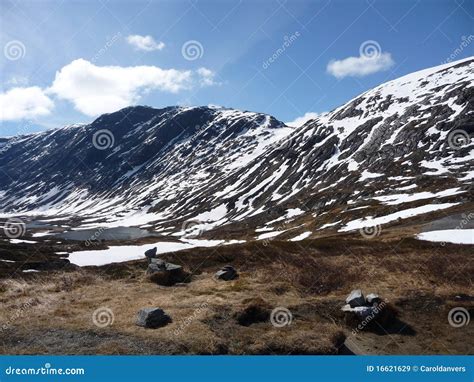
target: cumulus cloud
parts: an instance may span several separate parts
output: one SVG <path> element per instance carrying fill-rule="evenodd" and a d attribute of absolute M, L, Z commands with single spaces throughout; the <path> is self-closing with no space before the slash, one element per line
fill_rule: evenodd
<path fill-rule="evenodd" d="M 109 66 L 97 66 L 83 59 L 78 59 L 65 66 L 57 72 L 53 83 L 48 92 L 73 103 L 76 109 L 89 116 L 94 116 L 105 113 L 115 111 L 138 102 L 142 95 L 152 90 L 157 90 L 174 93 L 191 88 L 196 85 L 205 86 L 214 84 L 214 74 L 210 69 L 201 68 L 195 72 L 190 70 L 162 69 L 155 66 L 137 66 L 131 67 Z"/>
<path fill-rule="evenodd" d="M 286 123 L 287 126 L 295 127 L 299 127 L 303 125 L 310 120 L 317 118 L 319 115 L 318 113 L 312 112 L 307 112 L 302 116 L 298 117 L 294 120 Z"/>
<path fill-rule="evenodd" d="M 215 81 L 215 74 L 212 70 L 202 67 L 197 70 L 198 77 L 199 75 L 200 84 L 203 86 L 208 86 L 219 85 L 220 83 Z"/>
<path fill-rule="evenodd" d="M 149 35 L 145 36 L 137 35 L 129 35 L 127 38 L 127 42 L 135 48 L 135 49 L 145 51 L 151 51 L 162 50 L 166 45 L 162 42 L 156 42 L 153 37 Z"/>
<path fill-rule="evenodd" d="M 19 87 L 13 88 L 4 93 L 0 93 L 0 120 L 8 121 L 34 118 L 50 114 L 54 106 L 53 102 L 40 87 L 34 87 Z"/>
<path fill-rule="evenodd" d="M 350 57 L 340 60 L 331 60 L 327 66 L 327 72 L 339 79 L 349 76 L 360 77 L 389 69 L 394 63 L 390 53 L 383 52 L 370 56 L 361 54 L 359 57 Z"/>

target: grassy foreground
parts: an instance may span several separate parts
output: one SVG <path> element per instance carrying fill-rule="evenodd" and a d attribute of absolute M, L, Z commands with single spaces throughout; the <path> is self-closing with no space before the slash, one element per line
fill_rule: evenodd
<path fill-rule="evenodd" d="M 472 353 L 473 324 L 455 328 L 449 324 L 448 313 L 454 307 L 463 307 L 473 314 L 472 279 L 474 272 L 472 246 L 430 243 L 412 239 L 396 240 L 366 240 L 347 237 L 338 237 L 296 242 L 259 242 L 188 250 L 162 255 L 165 259 L 184 266 L 192 275 L 189 282 L 169 287 L 155 285 L 145 278 L 146 260 L 96 267 L 78 268 L 73 266 L 35 273 L 19 273 L 0 279 L 0 353 L 5 354 L 346 354 L 467 354 Z M 359 331 L 344 316 L 340 309 L 348 292 L 359 287 L 366 293 L 377 292 L 399 313 L 396 322 L 386 327 L 374 327 Z M 172 317 L 173 323 L 158 329 L 145 329 L 135 325 L 136 314 L 142 307 L 161 307 Z M 240 273 L 240 279 L 228 282 L 215 281 L 212 276 L 221 266 L 232 263 Z M 275 308 L 285 308 L 290 312 L 291 324 L 279 327 L 271 324 L 268 314 Z"/>

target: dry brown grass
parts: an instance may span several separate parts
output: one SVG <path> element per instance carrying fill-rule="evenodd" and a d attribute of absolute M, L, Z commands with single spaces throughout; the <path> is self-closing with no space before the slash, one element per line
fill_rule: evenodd
<path fill-rule="evenodd" d="M 454 299 L 455 295 L 472 293 L 472 255 L 469 248 L 458 246 L 437 247 L 416 241 L 393 242 L 325 239 L 305 242 L 296 245 L 274 242 L 265 246 L 260 243 L 220 247 L 216 249 L 194 249 L 164 256 L 170 261 L 181 264 L 194 273 L 191 282 L 170 287 L 159 286 L 149 282 L 145 276 L 146 260 L 67 272 L 43 272 L 23 278 L 8 279 L 0 281 L 0 325 L 4 325 L 0 353 L 107 354 L 332 354 L 339 352 L 346 334 L 356 351 L 373 353 L 466 353 L 470 347 L 466 340 L 472 332 L 472 326 L 457 331 L 447 324 L 447 313 L 451 307 L 460 305 Z M 355 288 L 381 294 L 399 311 L 402 323 L 413 327 L 417 335 L 408 335 L 394 330 L 388 335 L 369 331 L 353 336 L 340 310 L 348 291 Z M 136 314 L 142 307 L 162 307 L 174 320 L 164 328 L 150 330 L 135 326 Z M 276 307 L 287 307 L 294 317 L 291 325 L 280 328 L 272 326 L 267 315 Z M 229 262 L 239 270 L 240 278 L 231 282 L 215 281 L 211 275 L 218 269 Z M 114 314 L 114 323 L 104 328 L 95 326 L 91 317 L 97 308 L 109 308 Z M 467 309 L 472 309 L 472 302 L 463 302 Z"/>

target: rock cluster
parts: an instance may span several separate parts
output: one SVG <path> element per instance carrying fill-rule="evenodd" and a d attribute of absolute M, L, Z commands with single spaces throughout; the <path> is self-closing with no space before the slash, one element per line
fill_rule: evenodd
<path fill-rule="evenodd" d="M 370 317 L 375 318 L 381 313 L 386 303 L 375 293 L 371 293 L 365 296 L 360 289 L 356 289 L 351 291 L 351 292 L 346 299 L 346 304 L 341 308 L 344 313 L 354 316 L 361 321 L 363 321 Z"/>
<path fill-rule="evenodd" d="M 177 264 L 169 263 L 157 257 L 157 246 L 144 252 L 148 262 L 146 274 L 149 280 L 163 286 L 171 286 L 177 283 L 181 283 L 189 280 L 189 274 L 183 270 L 182 266 Z M 136 324 L 146 328 L 158 328 L 166 325 L 172 321 L 171 317 L 159 308 L 143 308 L 138 313 Z M 227 281 L 236 279 L 238 274 L 234 267 L 227 265 L 218 271 L 214 276 L 218 279 Z M 269 314 L 267 311 L 262 312 L 250 309 L 248 312 L 246 311 L 242 320 L 244 326 L 249 319 L 253 319 L 256 314 L 257 321 L 261 321 L 263 316 L 266 319 Z"/>
<path fill-rule="evenodd" d="M 168 263 L 163 260 L 155 258 L 152 258 L 148 266 L 147 271 L 147 275 L 149 280 L 163 286 L 169 286 L 173 285 L 177 283 L 185 282 L 188 277 L 188 273 L 184 271 L 182 266 L 176 264 Z"/>

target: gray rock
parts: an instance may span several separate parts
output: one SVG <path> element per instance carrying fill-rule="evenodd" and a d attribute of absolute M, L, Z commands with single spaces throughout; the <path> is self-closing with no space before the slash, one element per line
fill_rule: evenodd
<path fill-rule="evenodd" d="M 346 303 L 350 305 L 350 307 L 354 308 L 355 307 L 362 306 L 366 305 L 366 301 L 362 292 L 360 289 L 356 289 L 358 290 L 352 290 L 348 297 L 346 299 Z"/>
<path fill-rule="evenodd" d="M 152 259 L 147 269 L 147 273 L 149 280 L 156 283 L 160 285 L 169 286 L 185 281 L 188 275 L 183 269 L 182 266 L 166 262 L 160 259 Z"/>
<path fill-rule="evenodd" d="M 154 258 L 156 258 L 157 252 L 157 247 L 153 247 L 155 248 L 150 249 L 144 252 L 146 257 L 149 261 Z"/>
<path fill-rule="evenodd" d="M 228 281 L 236 279 L 238 276 L 238 274 L 234 267 L 228 265 L 216 272 L 215 277 L 220 280 Z"/>
<path fill-rule="evenodd" d="M 152 258 L 149 262 L 148 269 L 147 269 L 149 273 L 152 273 L 156 271 L 162 270 L 166 270 L 167 268 L 167 264 L 164 260 L 156 258 Z"/>
<path fill-rule="evenodd" d="M 144 308 L 138 312 L 136 324 L 143 327 L 148 328 L 157 328 L 162 327 L 173 321 L 172 320 L 171 317 L 165 313 L 162 309 L 158 308 Z"/>
<path fill-rule="evenodd" d="M 376 303 L 380 303 L 382 301 L 378 294 L 372 293 L 371 293 L 366 296 L 366 300 L 368 304 L 372 305 Z"/>

